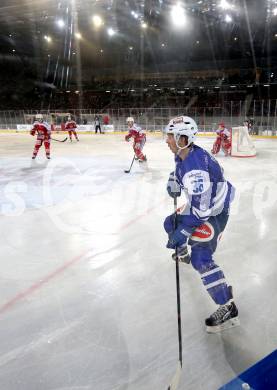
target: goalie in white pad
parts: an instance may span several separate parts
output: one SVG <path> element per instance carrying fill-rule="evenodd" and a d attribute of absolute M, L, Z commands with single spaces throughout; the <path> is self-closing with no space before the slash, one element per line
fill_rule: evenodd
<path fill-rule="evenodd" d="M 248 133 L 248 129 L 245 125 L 240 127 L 236 127 L 232 128 L 231 135 L 231 156 L 234 157 L 255 157 L 256 155 L 256 150 L 252 140 L 251 139 Z"/>

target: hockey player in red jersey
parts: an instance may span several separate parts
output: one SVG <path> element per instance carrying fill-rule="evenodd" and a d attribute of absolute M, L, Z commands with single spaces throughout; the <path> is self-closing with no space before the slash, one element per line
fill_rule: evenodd
<path fill-rule="evenodd" d="M 35 122 L 34 120 L 32 131 L 31 129 L 30 134 L 33 136 L 37 135 L 36 143 L 34 149 L 32 159 L 35 159 L 42 144 L 44 143 L 45 150 L 47 159 L 50 159 L 50 150 L 51 132 L 51 128 L 49 124 L 45 121 L 44 122 L 42 114 L 37 114 L 35 117 Z"/>
<path fill-rule="evenodd" d="M 71 116 L 68 116 L 68 119 L 66 123 L 65 124 L 65 130 L 67 130 L 69 135 L 70 140 L 72 143 L 72 132 L 75 137 L 76 140 L 79 141 L 79 139 L 76 131 L 77 127 L 77 125 L 75 121 L 71 119 Z"/>
<path fill-rule="evenodd" d="M 133 146 L 134 151 L 135 155 L 135 159 L 136 159 L 140 162 L 144 162 L 147 160 L 145 155 L 142 152 L 144 146 L 146 141 L 146 136 L 142 129 L 135 124 L 134 122 L 134 118 L 132 117 L 128 117 L 126 121 L 128 126 L 129 133 L 125 136 L 125 140 L 128 141 L 132 138 L 134 139 Z"/>
<path fill-rule="evenodd" d="M 212 150 L 212 154 L 216 154 L 219 153 L 220 149 L 222 148 L 224 152 L 225 156 L 226 156 L 230 155 L 231 149 L 231 141 L 230 137 L 231 137 L 230 131 L 226 128 L 224 123 L 219 123 L 219 127 L 216 131 L 217 137 L 214 143 Z"/>

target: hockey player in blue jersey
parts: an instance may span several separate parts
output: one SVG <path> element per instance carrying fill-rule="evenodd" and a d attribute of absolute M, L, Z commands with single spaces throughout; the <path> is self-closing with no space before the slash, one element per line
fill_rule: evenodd
<path fill-rule="evenodd" d="M 224 178 L 222 169 L 216 160 L 205 150 L 194 144 L 197 131 L 197 126 L 193 118 L 182 116 L 171 120 L 166 129 L 168 146 L 175 155 L 175 171 L 170 174 L 167 186 L 167 191 L 171 197 L 180 197 L 182 189 L 186 196 L 186 204 L 181 208 L 177 210 L 177 229 L 174 224 L 175 214 L 168 216 L 164 222 L 164 227 L 168 235 L 167 249 L 176 249 L 179 261 L 191 262 L 192 267 L 199 272 L 203 284 L 210 296 L 219 307 L 210 317 L 205 320 L 207 332 L 214 333 L 239 325 L 238 310 L 233 300 L 232 287 L 228 285 L 223 272 L 219 265 L 215 264 L 213 256 L 222 233 L 228 221 L 230 204 L 234 195 L 234 187 Z M 187 244 L 191 247 L 190 260 L 187 250 Z"/>

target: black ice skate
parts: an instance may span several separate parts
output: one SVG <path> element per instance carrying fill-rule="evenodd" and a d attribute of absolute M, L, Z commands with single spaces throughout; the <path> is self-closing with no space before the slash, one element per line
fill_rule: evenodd
<path fill-rule="evenodd" d="M 223 305 L 220 305 L 218 309 L 211 316 L 205 320 L 206 327 L 206 331 L 209 333 L 217 333 L 222 331 L 239 325 L 238 310 L 233 300 L 230 300 L 227 304 Z"/>
<path fill-rule="evenodd" d="M 189 264 L 191 260 L 190 255 L 188 251 L 188 247 L 186 246 L 182 247 L 184 248 L 178 248 L 178 250 L 177 257 L 175 252 L 174 254 L 173 252 L 172 257 L 173 261 L 176 261 L 176 257 L 179 259 L 179 262 L 183 262 L 184 263 Z"/>
<path fill-rule="evenodd" d="M 143 163 L 141 162 L 146 162 L 147 161 L 146 154 L 143 159 L 138 159 L 138 162 Z"/>

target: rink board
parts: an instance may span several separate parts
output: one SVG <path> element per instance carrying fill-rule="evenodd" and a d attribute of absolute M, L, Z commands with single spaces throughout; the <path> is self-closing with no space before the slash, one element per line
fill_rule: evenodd
<path fill-rule="evenodd" d="M 220 390 L 240 390 L 238 389 L 247 390 L 270 390 L 277 389 L 277 350 L 276 350 L 248 369 L 230 382 L 219 389 Z"/>

